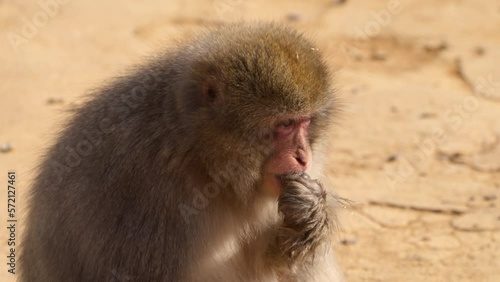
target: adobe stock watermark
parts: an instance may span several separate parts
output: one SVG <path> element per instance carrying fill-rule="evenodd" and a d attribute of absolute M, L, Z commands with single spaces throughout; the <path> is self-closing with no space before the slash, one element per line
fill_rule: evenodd
<path fill-rule="evenodd" d="M 214 1 L 212 5 L 220 21 L 228 17 L 228 13 L 233 13 L 236 8 L 246 2 L 248 0 L 216 0 L 218 1 Z"/>
<path fill-rule="evenodd" d="M 370 14 L 372 19 L 365 23 L 362 27 L 357 26 L 354 28 L 355 36 L 355 41 L 354 46 L 342 41 L 340 48 L 346 59 L 349 58 L 352 52 L 360 52 L 361 45 L 367 42 L 371 39 L 379 35 L 385 27 L 389 26 L 393 20 L 394 17 L 398 15 L 403 11 L 404 7 L 401 0 L 392 0 L 387 3 L 385 8 L 378 11 L 371 11 Z"/>
<path fill-rule="evenodd" d="M 221 170 L 216 173 L 210 175 L 212 181 L 205 184 L 202 188 L 196 187 L 193 189 L 194 193 L 194 197 L 190 203 L 181 203 L 178 205 L 178 209 L 185 222 L 188 224 L 192 216 L 197 216 L 204 209 L 210 205 L 210 201 L 220 195 L 221 190 L 226 188 L 233 183 L 247 183 L 248 179 L 238 179 L 235 182 L 235 177 L 241 176 L 245 175 L 246 169 L 238 162 L 236 160 L 230 159 Z M 247 141 L 248 145 L 246 149 L 241 150 L 239 154 L 239 159 L 252 158 L 259 153 L 262 147 L 257 146 L 257 144 L 266 144 L 272 140 L 270 136 L 265 130 L 253 136 L 248 136 Z"/>
<path fill-rule="evenodd" d="M 136 86 L 132 87 L 130 91 L 122 94 L 118 105 L 114 105 L 108 109 L 111 113 L 110 116 L 103 117 L 96 123 L 94 129 L 83 129 L 80 134 L 84 137 L 74 147 L 69 145 L 63 145 L 66 153 L 63 159 L 56 160 L 52 161 L 51 166 L 57 177 L 60 183 L 64 178 L 64 175 L 69 173 L 81 164 L 84 158 L 88 156 L 94 152 L 98 146 L 102 144 L 107 134 L 111 133 L 115 127 L 127 120 L 132 109 L 137 108 L 146 98 L 148 91 L 159 86 L 161 79 L 155 72 L 149 72 L 142 75 L 139 79 Z"/>
<path fill-rule="evenodd" d="M 120 272 L 115 269 L 114 268 L 111 272 L 112 276 L 111 282 L 123 282 L 132 281 L 134 277 L 129 275 L 125 272 Z"/>
<path fill-rule="evenodd" d="M 212 176 L 214 180 L 204 185 L 201 189 L 197 187 L 193 188 L 194 196 L 191 203 L 181 203 L 178 205 L 178 209 L 186 224 L 189 224 L 192 216 L 197 216 L 201 211 L 209 206 L 210 200 L 216 198 L 220 194 L 221 190 L 226 188 L 230 184 L 231 176 L 236 174 L 237 166 L 234 162 L 228 162 L 224 168 L 216 175 Z"/>
<path fill-rule="evenodd" d="M 23 24 L 19 32 L 10 31 L 6 36 L 11 46 L 16 53 L 18 52 L 21 45 L 28 43 L 32 39 L 39 33 L 41 29 L 48 25 L 51 19 L 58 15 L 62 6 L 70 2 L 72 0 L 38 0 L 39 9 L 33 14 L 31 18 L 21 17 Z"/>
<path fill-rule="evenodd" d="M 452 132 L 456 131 L 462 127 L 466 119 L 470 118 L 473 113 L 477 111 L 480 105 L 481 99 L 487 98 L 493 96 L 500 87 L 500 79 L 494 80 L 492 73 L 486 77 L 479 77 L 474 89 L 474 95 L 465 97 L 461 103 L 454 104 L 451 108 L 444 112 L 443 117 L 444 126 L 435 128 L 431 137 L 426 138 L 420 141 L 416 149 L 406 156 L 402 156 L 399 161 L 394 170 L 386 173 L 386 183 L 393 190 L 397 185 L 405 181 L 416 173 L 416 167 L 427 159 L 433 155 L 438 145 L 444 143 Z"/>

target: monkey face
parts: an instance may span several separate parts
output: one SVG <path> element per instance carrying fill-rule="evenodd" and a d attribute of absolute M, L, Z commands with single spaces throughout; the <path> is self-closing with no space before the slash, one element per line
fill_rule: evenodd
<path fill-rule="evenodd" d="M 281 193 L 282 187 L 280 176 L 292 174 L 297 174 L 306 172 L 311 166 L 312 162 L 312 151 L 309 142 L 309 128 L 311 120 L 309 116 L 298 119 L 292 118 L 278 121 L 273 129 L 273 141 L 274 149 L 264 168 L 264 188 L 273 195 L 277 196 Z"/>
<path fill-rule="evenodd" d="M 289 119 L 278 123 L 274 131 L 275 139 L 275 155 L 270 165 L 269 172 L 277 174 L 298 173 L 302 173 L 310 167 L 311 163 L 312 154 L 308 139 L 308 134 L 310 122 L 310 118 L 308 117 L 299 120 Z"/>

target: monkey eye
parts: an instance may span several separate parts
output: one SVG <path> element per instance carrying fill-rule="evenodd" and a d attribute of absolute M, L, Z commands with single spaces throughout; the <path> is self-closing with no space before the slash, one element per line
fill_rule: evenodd
<path fill-rule="evenodd" d="M 293 119 L 287 119 L 287 120 L 280 122 L 277 126 L 276 130 L 280 135 L 284 135 L 288 134 L 293 130 L 293 126 L 295 122 Z"/>
<path fill-rule="evenodd" d="M 292 125 L 294 122 L 294 120 L 292 119 L 288 119 L 280 123 L 280 126 L 284 127 L 288 127 Z"/>

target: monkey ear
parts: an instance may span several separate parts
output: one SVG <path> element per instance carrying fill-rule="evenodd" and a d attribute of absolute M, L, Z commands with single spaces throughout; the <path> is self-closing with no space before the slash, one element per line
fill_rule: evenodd
<path fill-rule="evenodd" d="M 208 62 L 196 62 L 190 66 L 190 69 L 187 75 L 186 79 L 181 80 L 183 92 L 180 101 L 180 106 L 185 109 L 189 109 L 193 110 L 202 107 L 214 108 L 219 107 L 224 99 L 224 85 L 220 70 L 216 65 Z"/>
<path fill-rule="evenodd" d="M 224 97 L 223 92 L 224 87 L 223 82 L 220 71 L 214 64 L 203 65 L 201 75 L 199 81 L 199 92 L 198 94 L 205 104 L 211 105 L 215 105 L 219 104 L 223 101 Z"/>
<path fill-rule="evenodd" d="M 213 79 L 208 79 L 207 81 L 203 81 L 201 86 L 200 89 L 202 97 L 206 103 L 213 104 L 219 101 L 220 101 L 221 95 L 220 91 L 217 86 L 218 85 L 211 80 Z"/>

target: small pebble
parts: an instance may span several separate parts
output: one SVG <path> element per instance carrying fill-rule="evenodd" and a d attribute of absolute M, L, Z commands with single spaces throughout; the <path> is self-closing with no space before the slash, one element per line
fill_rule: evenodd
<path fill-rule="evenodd" d="M 484 195 L 483 198 L 483 200 L 488 201 L 492 201 L 496 200 L 497 196 L 493 194 L 487 194 L 489 195 Z"/>
<path fill-rule="evenodd" d="M 292 12 L 288 14 L 287 14 L 286 18 L 288 21 L 292 21 L 295 22 L 300 20 L 301 18 L 301 14 L 296 12 Z"/>
<path fill-rule="evenodd" d="M 9 143 L 5 143 L 0 145 L 0 152 L 5 153 L 12 151 L 12 145 Z"/>
<path fill-rule="evenodd" d="M 374 51 L 371 55 L 371 58 L 372 60 L 383 61 L 387 59 L 387 53 L 379 50 L 376 50 L 378 51 Z"/>
<path fill-rule="evenodd" d="M 348 0 L 331 0 L 331 4 L 334 5 L 339 5 L 346 4 L 344 3 Z"/>
<path fill-rule="evenodd" d="M 386 160 L 386 162 L 393 162 L 397 160 L 399 156 L 397 155 L 399 154 L 393 154 L 389 156 Z"/>
<path fill-rule="evenodd" d="M 481 56 L 485 54 L 485 49 L 481 46 L 477 46 L 479 47 L 476 47 L 474 51 L 476 55 Z"/>
<path fill-rule="evenodd" d="M 51 105 L 54 104 L 61 104 L 65 101 L 61 98 L 56 98 L 50 97 L 52 98 L 47 99 L 47 104 Z"/>
<path fill-rule="evenodd" d="M 435 118 L 436 116 L 436 114 L 434 113 L 425 112 L 420 114 L 420 118 L 424 119 L 431 118 Z"/>
<path fill-rule="evenodd" d="M 340 241 L 342 245 L 353 245 L 357 243 L 357 239 L 354 237 L 350 237 L 352 238 L 345 238 Z"/>

